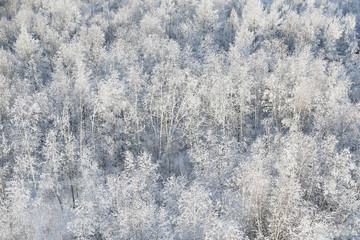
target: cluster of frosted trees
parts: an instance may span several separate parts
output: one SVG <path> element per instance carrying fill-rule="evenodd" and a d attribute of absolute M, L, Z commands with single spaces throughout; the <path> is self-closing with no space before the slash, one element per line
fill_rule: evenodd
<path fill-rule="evenodd" d="M 360 3 L 356 0 L 68 0 L 0 0 L 0 239 L 277 239 L 356 239 L 360 234 L 360 60 L 359 55 Z"/>

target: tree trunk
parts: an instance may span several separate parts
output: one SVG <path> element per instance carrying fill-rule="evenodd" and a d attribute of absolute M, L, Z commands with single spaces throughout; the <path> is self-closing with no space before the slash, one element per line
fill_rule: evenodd
<path fill-rule="evenodd" d="M 113 125 L 113 158 L 114 166 L 117 167 L 118 165 L 117 166 L 116 155 L 116 125 L 115 121 L 116 121 L 114 118 Z"/>
<path fill-rule="evenodd" d="M 2 196 L 3 201 L 5 201 L 5 190 L 3 180 L 2 175 L 0 175 L 0 184 Z"/>

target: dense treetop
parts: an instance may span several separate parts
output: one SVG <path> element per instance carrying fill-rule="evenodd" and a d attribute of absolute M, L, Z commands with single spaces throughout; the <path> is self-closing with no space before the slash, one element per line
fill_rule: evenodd
<path fill-rule="evenodd" d="M 359 66 L 360 2 L 356 0 L 9 0 L 0 0 L 0 239 L 310 239 L 357 239 L 360 235 L 360 70 Z"/>

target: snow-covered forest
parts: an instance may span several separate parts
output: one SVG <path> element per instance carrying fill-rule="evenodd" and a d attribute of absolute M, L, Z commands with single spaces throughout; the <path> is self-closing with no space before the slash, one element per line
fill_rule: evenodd
<path fill-rule="evenodd" d="M 356 0 L 0 0 L 0 239 L 38 240 L 43 239 L 141 239 L 145 240 L 196 239 L 320 240 L 360 239 L 360 1 Z"/>

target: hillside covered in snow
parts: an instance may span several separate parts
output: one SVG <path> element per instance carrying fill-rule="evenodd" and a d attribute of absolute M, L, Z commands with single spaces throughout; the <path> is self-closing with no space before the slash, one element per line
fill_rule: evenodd
<path fill-rule="evenodd" d="M 209 240 L 237 239 L 278 240 L 360 239 L 360 2 L 356 0 L 0 0 L 0 240 L 76 239 Z"/>

